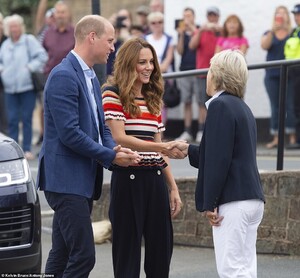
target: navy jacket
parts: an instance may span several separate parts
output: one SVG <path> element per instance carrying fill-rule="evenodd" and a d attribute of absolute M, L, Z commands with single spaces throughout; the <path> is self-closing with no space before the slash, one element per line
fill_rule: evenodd
<path fill-rule="evenodd" d="M 256 160 L 256 145 L 257 135 L 255 119 L 250 109 L 242 99 L 224 92 L 218 97 L 211 101 L 207 113 L 206 121 L 202 139 L 200 146 L 190 145 L 188 151 L 189 159 L 191 165 L 199 169 L 195 195 L 196 207 L 198 211 L 212 211 L 220 205 L 228 202 L 241 200 L 260 199 L 264 201 L 264 197 Z"/>
<path fill-rule="evenodd" d="M 39 166 L 37 180 L 37 187 L 43 190 L 60 193 L 80 195 L 88 198 L 92 198 L 96 199 L 100 197 L 103 179 L 103 167 L 108 168 L 114 159 L 116 154 L 113 148 L 116 145 L 109 129 L 105 124 L 99 83 L 97 79 L 94 79 L 94 87 L 98 111 L 99 125 L 99 130 L 89 101 L 88 92 L 84 74 L 76 57 L 70 52 L 63 61 L 51 71 L 46 84 L 44 100 L 44 123 L 45 127 L 43 144 L 39 156 Z M 100 132 L 103 145 L 98 143 L 99 132 Z"/>

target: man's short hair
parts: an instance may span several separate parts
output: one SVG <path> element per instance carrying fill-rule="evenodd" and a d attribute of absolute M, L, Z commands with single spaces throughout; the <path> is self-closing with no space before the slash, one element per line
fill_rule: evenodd
<path fill-rule="evenodd" d="M 106 19 L 98 15 L 87 15 L 82 18 L 78 22 L 75 27 L 74 34 L 76 40 L 79 41 L 83 41 L 88 34 L 92 32 L 96 32 L 97 37 L 100 37 L 105 31 L 105 21 Z"/>

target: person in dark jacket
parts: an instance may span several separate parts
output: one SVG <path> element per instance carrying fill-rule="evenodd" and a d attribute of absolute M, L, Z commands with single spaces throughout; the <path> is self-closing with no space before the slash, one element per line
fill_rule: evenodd
<path fill-rule="evenodd" d="M 238 50 L 224 50 L 214 55 L 210 63 L 210 67 L 207 78 L 207 94 L 212 98 L 206 102 L 208 111 L 202 140 L 199 146 L 195 145 L 189 145 L 183 141 L 175 143 L 170 147 L 176 147 L 182 150 L 182 156 L 188 155 L 190 164 L 199 169 L 195 197 L 197 210 L 205 214 L 213 228 L 213 236 L 217 268 L 220 277 L 257 277 L 256 248 L 257 230 L 263 216 L 264 206 L 264 197 L 256 160 L 256 145 L 257 131 L 255 119 L 250 109 L 244 101 L 243 97 L 248 75 L 247 65 L 243 54 Z"/>
<path fill-rule="evenodd" d="M 75 47 L 50 73 L 45 87 L 44 106 L 45 135 L 39 157 L 39 164 L 36 184 L 39 189 L 44 191 L 47 202 L 54 212 L 52 227 L 52 246 L 46 264 L 45 273 L 52 274 L 57 278 L 65 277 L 80 278 L 87 278 L 95 263 L 95 247 L 90 215 L 92 211 L 93 201 L 100 198 L 103 179 L 103 168 L 108 168 L 113 164 L 125 167 L 131 164 L 139 162 L 139 156 L 130 150 L 116 145 L 108 126 L 105 126 L 100 89 L 100 85 L 92 68 L 94 63 L 105 64 L 109 55 L 113 51 L 114 29 L 108 20 L 98 15 L 87 15 L 78 22 L 75 28 Z"/>

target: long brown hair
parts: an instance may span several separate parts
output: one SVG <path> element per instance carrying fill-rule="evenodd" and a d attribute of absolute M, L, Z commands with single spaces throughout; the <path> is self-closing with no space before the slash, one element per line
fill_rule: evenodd
<path fill-rule="evenodd" d="M 229 34 L 228 33 L 226 26 L 227 22 L 231 20 L 235 20 L 237 21 L 239 26 L 238 29 L 238 37 L 242 38 L 241 37 L 243 36 L 244 28 L 242 23 L 240 19 L 237 15 L 233 14 L 231 15 L 229 15 L 226 19 L 223 25 L 223 35 L 224 37 L 228 37 Z"/>
<path fill-rule="evenodd" d="M 123 106 L 124 111 L 128 113 L 133 117 L 140 115 L 141 111 L 135 100 L 136 94 L 134 85 L 138 75 L 136 71 L 136 65 L 138 64 L 140 51 L 144 48 L 149 48 L 153 55 L 153 60 L 154 68 L 151 74 L 149 83 L 142 85 L 142 94 L 146 102 L 147 107 L 150 113 L 155 115 L 159 115 L 162 107 L 163 85 L 163 81 L 157 57 L 155 50 L 151 44 L 141 38 L 133 38 L 123 43 L 117 53 L 116 58 L 114 63 L 113 74 L 103 86 L 104 87 L 108 85 L 116 86 L 119 90 L 120 100 Z"/>

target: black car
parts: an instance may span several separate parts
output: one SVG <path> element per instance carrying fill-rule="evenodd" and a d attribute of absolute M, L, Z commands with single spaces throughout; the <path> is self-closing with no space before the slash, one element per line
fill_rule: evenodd
<path fill-rule="evenodd" d="M 39 200 L 27 161 L 21 148 L 14 140 L 0 133 L 0 273 L 41 273 L 41 213 Z"/>

